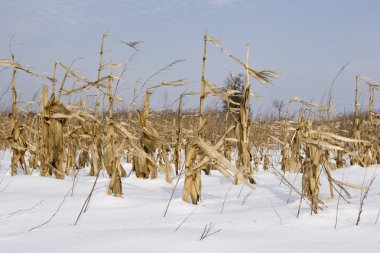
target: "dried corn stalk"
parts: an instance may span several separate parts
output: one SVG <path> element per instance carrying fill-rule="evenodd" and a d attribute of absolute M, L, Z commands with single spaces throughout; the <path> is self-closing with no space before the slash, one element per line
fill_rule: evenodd
<path fill-rule="evenodd" d="M 154 157 L 155 152 L 159 150 L 160 157 L 163 161 L 166 178 L 167 182 L 171 183 L 172 177 L 171 167 L 168 154 L 169 149 L 166 145 L 161 137 L 158 133 L 156 129 L 152 126 L 149 120 L 150 108 L 150 97 L 152 93 L 149 89 L 146 92 L 144 103 L 144 111 L 138 113 L 140 124 L 143 131 L 140 140 L 141 147 L 143 148 L 146 157 Z M 133 167 L 135 170 L 137 176 L 142 176 L 145 178 L 148 174 L 151 179 L 157 178 L 158 168 L 157 163 L 152 161 L 152 159 L 145 158 L 145 166 L 142 162 L 141 154 L 135 154 L 135 156 L 140 156 L 133 159 L 134 162 Z"/>
<path fill-rule="evenodd" d="M 302 108 L 299 112 L 299 122 L 291 142 L 290 146 L 291 150 L 291 154 L 288 167 L 290 172 L 301 172 L 302 157 L 301 156 L 301 148 L 303 137 L 306 133 L 306 127 L 308 123 L 304 120 L 304 116 Z"/>
<path fill-rule="evenodd" d="M 25 174 L 29 174 L 29 170 L 27 166 L 25 161 L 26 143 L 22 135 L 22 128 L 19 123 L 19 120 L 17 104 L 16 78 L 16 67 L 13 66 L 12 80 L 11 85 L 12 83 L 12 112 L 9 116 L 11 120 L 11 127 L 12 131 L 11 134 L 10 143 L 12 148 L 11 171 L 12 176 L 17 174 L 18 163 L 23 169 Z"/>
<path fill-rule="evenodd" d="M 249 45 L 247 45 L 247 60 L 245 65 L 246 71 L 246 82 L 245 84 L 243 98 L 240 105 L 240 111 L 238 120 L 236 121 L 235 132 L 236 137 L 238 140 L 237 146 L 238 150 L 238 156 L 237 165 L 242 174 L 246 175 L 251 183 L 255 183 L 255 181 L 251 175 L 253 172 L 252 163 L 252 155 L 250 151 L 249 145 L 250 123 L 250 95 L 251 87 L 249 77 L 250 77 L 249 70 Z M 236 184 L 240 183 L 239 178 L 235 178 L 235 182 Z"/>
<path fill-rule="evenodd" d="M 190 196 L 193 204 L 198 204 L 201 194 L 201 169 L 205 168 L 206 164 L 196 170 L 191 169 L 196 165 L 196 160 L 200 161 L 200 154 L 198 154 L 198 149 L 196 145 L 188 140 L 185 149 L 185 176 L 183 198 L 184 202 L 188 202 Z M 206 123 L 208 118 L 203 118 L 203 111 L 204 101 L 206 93 L 207 82 L 205 78 L 205 73 L 207 50 L 207 43 L 208 37 L 206 30 L 203 39 L 203 50 L 202 65 L 201 88 L 199 104 L 199 119 L 196 133 L 198 137 L 202 136 L 202 129 Z"/>
<path fill-rule="evenodd" d="M 109 120 L 107 126 L 107 133 L 106 142 L 108 143 L 105 149 L 105 161 L 104 161 L 106 169 L 108 173 L 111 177 L 110 183 L 108 189 L 108 194 L 111 194 L 115 196 L 123 196 L 121 179 L 122 171 L 121 173 L 122 168 L 120 163 L 124 148 L 125 140 L 121 142 L 117 150 L 115 150 L 115 141 L 116 135 L 114 126 L 113 97 L 113 80 L 111 77 L 108 84 L 109 86 L 108 98 L 109 96 Z M 113 70 L 114 66 L 111 61 L 110 66 L 110 76 L 114 75 L 113 74 Z"/>
<path fill-rule="evenodd" d="M 191 169 L 196 165 L 197 155 L 198 151 L 196 145 L 192 143 L 188 143 L 185 148 L 185 179 L 183 195 L 183 199 L 185 202 L 189 202 L 189 196 L 190 196 L 193 204 L 196 205 L 200 201 L 202 184 L 201 183 L 201 178 L 200 169 L 196 170 Z M 198 159 L 199 161 L 199 156 Z"/>
<path fill-rule="evenodd" d="M 71 113 L 63 104 L 63 103 L 55 100 L 55 95 L 54 92 L 51 96 L 44 109 L 45 114 L 44 119 L 45 131 L 47 131 L 45 138 L 48 140 L 47 145 L 48 153 L 44 158 L 48 168 L 44 168 L 49 171 L 49 175 L 53 175 L 53 172 L 57 179 L 63 179 L 65 174 L 64 157 L 65 154 L 63 136 L 64 136 L 63 129 L 67 119 L 71 117 Z"/>
<path fill-rule="evenodd" d="M 344 151 L 343 150 L 339 150 L 337 151 L 336 162 L 336 168 L 343 168 L 344 166 L 344 158 L 343 160 L 344 155 Z"/>

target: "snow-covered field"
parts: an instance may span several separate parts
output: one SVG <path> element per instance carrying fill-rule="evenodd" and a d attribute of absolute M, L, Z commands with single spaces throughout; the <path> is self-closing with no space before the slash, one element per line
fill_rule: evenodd
<path fill-rule="evenodd" d="M 310 216 L 310 208 L 303 202 L 298 219 L 299 196 L 295 193 L 289 194 L 290 190 L 269 171 L 261 171 L 254 176 L 259 182 L 253 191 L 247 187 L 236 186 L 214 170 L 210 176 L 202 175 L 202 200 L 200 205 L 185 204 L 182 200 L 183 181 L 180 180 L 165 218 L 164 213 L 174 186 L 166 183 L 163 176 L 155 180 L 138 179 L 133 175 L 123 180 L 124 198 L 113 197 L 106 194 L 109 178 L 102 175 L 99 179 L 87 211 L 80 218 L 78 224 L 74 226 L 75 221 L 91 189 L 95 178 L 87 176 L 88 171 L 84 170 L 80 172 L 72 196 L 70 190 L 73 184 L 71 176 L 61 180 L 39 177 L 37 171 L 31 176 L 20 175 L 11 177 L 8 171 L 10 163 L 10 154 L 0 152 L 0 196 L 0 253 L 21 252 L 166 252 L 296 252 L 353 252 L 357 253 L 380 252 L 380 219 L 375 225 L 380 209 L 380 179 L 376 177 L 365 203 L 359 226 L 355 225 L 358 214 L 361 191 L 348 188 L 351 194 L 350 205 L 340 198 L 339 204 L 337 228 L 335 227 L 338 196 L 330 200 L 328 186 L 324 178 L 321 190 L 328 208 L 315 215 Z M 365 169 L 354 166 L 332 172 L 335 178 L 341 180 L 344 173 L 344 181 L 361 185 L 365 176 L 365 185 L 376 171 L 376 167 Z M 210 233 L 220 231 L 200 240 L 204 227 L 210 223 L 214 225 Z M 301 175 L 287 174 L 286 178 L 300 188 Z M 44 225 L 29 232 L 29 230 L 51 219 Z M 127 172 L 131 169 L 131 165 L 125 165 Z M 60 209 L 56 212 L 62 202 Z"/>

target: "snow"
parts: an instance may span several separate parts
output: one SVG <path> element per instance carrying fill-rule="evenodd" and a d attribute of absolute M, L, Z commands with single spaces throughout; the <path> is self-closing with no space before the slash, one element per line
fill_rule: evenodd
<path fill-rule="evenodd" d="M 0 252 L 16 252 L 166 252 L 268 252 L 380 252 L 380 221 L 375 225 L 380 208 L 380 179 L 376 177 L 365 203 L 359 226 L 355 225 L 358 213 L 361 191 L 346 187 L 351 194 L 350 205 L 340 198 L 337 228 L 334 229 L 338 198 L 330 199 L 328 185 L 323 174 L 321 193 L 328 207 L 315 215 L 310 215 L 310 208 L 303 202 L 298 219 L 299 196 L 295 193 L 289 194 L 290 190 L 276 178 L 271 171 L 259 171 L 255 176 L 258 182 L 254 190 L 240 185 L 236 186 L 214 170 L 211 176 L 202 175 L 202 202 L 197 206 L 182 202 L 183 179 L 181 179 L 175 192 L 166 217 L 163 216 L 174 186 L 165 182 L 163 174 L 156 180 L 138 179 L 133 175 L 123 180 L 123 199 L 106 195 L 109 179 L 105 174 L 100 176 L 87 211 L 80 218 L 78 224 L 74 226 L 75 221 L 91 189 L 95 178 L 87 176 L 88 170 L 80 170 L 72 197 L 70 190 L 73 184 L 72 177 L 67 177 L 63 180 L 57 180 L 52 177 L 45 178 L 38 176 L 37 172 L 30 176 L 18 175 L 13 177 L 9 176 L 10 152 L 0 152 L 0 201 Z M 333 177 L 339 180 L 359 185 L 368 183 L 377 168 L 361 168 L 356 165 L 342 169 L 333 171 Z M 301 175 L 287 173 L 285 177 L 299 189 L 301 184 Z M 211 232 L 222 230 L 200 241 L 201 235 L 206 225 L 215 224 Z M 27 231 L 45 222 L 53 215 L 66 195 L 67 196 L 60 209 L 50 222 L 32 231 Z M 132 165 L 125 164 L 128 173 Z"/>

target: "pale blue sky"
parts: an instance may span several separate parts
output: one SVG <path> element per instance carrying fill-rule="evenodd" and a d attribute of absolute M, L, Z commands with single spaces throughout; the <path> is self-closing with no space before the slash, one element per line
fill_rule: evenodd
<path fill-rule="evenodd" d="M 14 33 L 13 46 L 17 60 L 23 64 L 31 66 L 40 72 L 51 73 L 54 60 L 59 60 L 67 64 L 77 57 L 85 57 L 75 65 L 82 74 L 94 80 L 96 73 L 100 38 L 103 33 L 108 32 L 113 35 L 106 43 L 106 48 L 114 49 L 106 54 L 105 60 L 121 61 L 133 53 L 130 49 L 117 42 L 117 40 L 133 41 L 142 39 L 141 51 L 129 65 L 119 96 L 125 96 L 127 103 L 136 80 L 145 80 L 151 74 L 176 59 L 186 59 L 186 61 L 155 77 L 150 83 L 186 78 L 193 82 L 186 90 L 198 90 L 201 70 L 202 41 L 205 28 L 212 35 L 221 39 L 224 47 L 241 58 L 245 57 L 245 45 L 248 41 L 251 45 L 251 65 L 257 69 L 270 69 L 283 73 L 269 89 L 253 81 L 254 89 L 258 94 L 264 96 L 263 100 L 254 102 L 254 109 L 269 105 L 273 99 L 288 99 L 293 96 L 300 96 L 318 102 L 329 87 L 339 69 L 346 63 L 350 63 L 336 82 L 333 95 L 335 107 L 338 111 L 351 110 L 353 106 L 354 82 L 356 74 L 363 74 L 380 82 L 380 1 L 372 0 L 322 0 L 318 1 L 306 0 L 192 0 L 142 0 L 138 1 L 62 0 L 0 0 L 0 58 L 9 58 L 8 42 Z M 229 71 L 238 72 L 242 69 L 210 44 L 205 78 L 216 84 L 222 84 Z M 18 84 L 25 100 L 40 88 L 41 81 L 20 76 Z M 10 72 L 1 72 L 0 77 L 0 93 L 9 84 Z M 163 90 L 156 93 L 153 99 L 154 105 L 163 105 Z M 367 88 L 363 83 L 362 88 L 363 104 L 367 102 Z M 169 91 L 171 102 L 182 90 Z M 186 104 L 197 106 L 196 102 L 189 99 Z"/>

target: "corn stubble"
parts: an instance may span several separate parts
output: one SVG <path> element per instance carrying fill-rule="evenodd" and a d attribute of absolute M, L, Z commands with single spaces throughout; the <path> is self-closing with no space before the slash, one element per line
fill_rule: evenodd
<path fill-rule="evenodd" d="M 89 176 L 99 177 L 100 172 L 104 170 L 110 178 L 108 194 L 123 197 L 122 180 L 127 174 L 122 165 L 123 158 L 132 163 L 132 170 L 138 178 L 155 179 L 162 173 L 168 183 L 172 183 L 174 173 L 178 178 L 184 173 L 183 201 L 197 205 L 201 200 L 202 186 L 202 171 L 209 176 L 214 169 L 236 184 L 244 184 L 251 188 L 256 184 L 254 173 L 262 163 L 263 170 L 272 170 L 274 160 L 271 150 L 281 150 L 281 167 L 283 172 L 302 173 L 301 198 L 308 199 L 313 214 L 325 206 L 319 194 L 321 171 L 325 172 L 329 181 L 331 198 L 339 188 L 349 198 L 349 194 L 345 187 L 360 188 L 362 187 L 341 182 L 331 177 L 331 170 L 344 167 L 348 156 L 351 163 L 365 167 L 380 163 L 379 118 L 374 109 L 379 83 L 367 82 L 370 95 L 368 113 L 359 113 L 358 102 L 358 82 L 363 78 L 356 76 L 355 112 L 344 129 L 339 126 L 340 120 L 331 120 L 331 107 L 314 104 L 298 97 L 291 98 L 288 108 L 296 102 L 301 106 L 296 123 L 287 117 L 263 122 L 252 121 L 250 99 L 254 95 L 250 77 L 265 85 L 278 76 L 277 72 L 267 70 L 259 71 L 250 66 L 250 46 L 246 45 L 246 63 L 222 47 L 221 41 L 209 35 L 206 30 L 203 39 L 203 49 L 200 93 L 195 92 L 183 93 L 179 96 L 177 112 L 151 113 L 150 100 L 153 93 L 161 87 L 176 88 L 187 84 L 182 79 L 171 82 L 152 85 L 146 88 L 142 109 L 129 111 L 126 117 L 115 112 L 114 103 L 120 99 L 115 96 L 114 81 L 121 79 L 114 75 L 114 71 L 123 65 L 103 62 L 107 34 L 102 36 L 97 73 L 97 80 L 93 81 L 83 77 L 61 62 L 55 62 L 52 77 L 40 74 L 18 64 L 14 59 L 0 61 L 0 65 L 12 69 L 12 105 L 10 114 L 1 125 L 1 132 L 0 149 L 12 149 L 11 174 L 16 176 L 18 167 L 26 174 L 30 173 L 29 169 L 38 170 L 41 176 L 54 176 L 61 180 L 67 175 L 74 175 L 78 169 L 90 167 Z M 208 45 L 214 46 L 245 70 L 245 83 L 242 91 L 230 90 L 213 84 L 205 78 Z M 17 98 L 16 76 L 19 71 L 51 83 L 50 90 L 48 85 L 42 84 L 41 99 L 32 102 L 39 104 L 39 112 L 26 115 L 19 112 L 21 102 Z M 215 114 L 216 109 L 206 112 L 205 100 L 210 97 L 217 97 L 226 103 L 227 108 L 222 116 Z M 86 89 L 94 92 L 95 104 L 93 108 L 82 99 L 78 104 L 71 103 L 71 95 L 84 93 Z M 187 96 L 199 96 L 199 112 L 183 111 L 183 99 Z M 65 72 L 56 95 L 58 67 Z M 242 96 L 238 103 L 230 98 L 237 94 Z M 127 43 L 127 45 L 137 51 L 137 43 Z M 73 88 L 64 88 L 70 79 Z M 109 75 L 101 76 L 108 67 Z M 99 109 L 103 97 L 103 110 Z"/>

